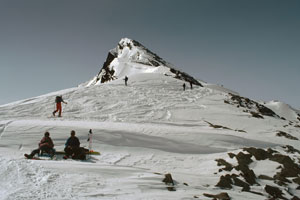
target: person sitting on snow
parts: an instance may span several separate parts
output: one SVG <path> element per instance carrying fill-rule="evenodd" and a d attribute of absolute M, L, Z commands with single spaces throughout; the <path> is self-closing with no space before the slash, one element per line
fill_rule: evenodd
<path fill-rule="evenodd" d="M 85 155 L 84 148 L 80 148 L 80 143 L 79 139 L 75 136 L 75 132 L 73 129 L 71 132 L 71 135 L 67 140 L 65 144 L 65 149 L 64 149 L 66 156 L 65 154 L 64 159 L 66 159 L 70 157 L 71 155 L 72 159 L 76 159 L 85 160 L 86 156 Z"/>
<path fill-rule="evenodd" d="M 50 134 L 47 130 L 47 132 L 45 132 L 44 136 L 41 140 L 39 144 L 39 148 L 32 151 L 31 154 L 24 154 L 25 157 L 30 159 L 34 157 L 35 154 L 47 153 L 51 156 L 49 157 L 53 157 L 54 155 L 55 150 L 53 149 L 54 145 L 54 144 L 50 136 Z"/>

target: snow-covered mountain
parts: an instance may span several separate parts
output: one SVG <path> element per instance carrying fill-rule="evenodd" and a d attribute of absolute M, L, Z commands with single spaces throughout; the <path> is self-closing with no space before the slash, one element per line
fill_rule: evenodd
<path fill-rule="evenodd" d="M 111 50 L 100 72 L 95 78 L 80 86 L 0 106 L 0 199 L 138 199 L 224 199 L 228 199 L 227 195 L 233 199 L 296 199 L 300 197 L 299 187 L 300 171 L 299 162 L 300 150 L 300 116 L 298 111 L 281 102 L 263 102 L 252 100 L 224 87 L 199 81 L 185 73 L 181 72 L 134 40 L 122 39 L 117 48 Z M 101 156 L 91 156 L 87 161 L 63 160 L 25 160 L 23 155 L 36 148 L 45 131 L 49 131 L 57 150 L 62 150 L 71 130 L 75 130 L 82 146 L 88 146 L 87 137 L 88 129 L 93 129 L 93 149 L 101 152 Z M 54 118 L 51 112 L 55 109 L 54 101 L 56 95 L 61 95 L 68 104 L 63 106 L 63 118 Z M 182 84 L 192 79 L 195 88 L 183 90 Z M 163 181 L 169 172 L 175 183 L 166 185 Z M 124 86 L 124 75 L 129 77 L 128 86 Z"/>
<path fill-rule="evenodd" d="M 143 74 L 148 73 L 152 74 L 155 73 L 163 74 L 166 76 L 171 76 L 175 78 L 183 80 L 202 87 L 201 83 L 191 76 L 174 68 L 173 65 L 165 61 L 157 55 L 146 48 L 138 42 L 127 38 L 121 39 L 116 48 L 110 50 L 101 70 L 93 79 L 86 84 L 88 86 L 103 83 L 128 76 L 139 74 Z"/>

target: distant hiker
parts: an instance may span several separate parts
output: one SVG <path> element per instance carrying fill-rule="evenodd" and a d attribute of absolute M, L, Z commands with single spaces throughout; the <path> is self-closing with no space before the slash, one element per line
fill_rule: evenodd
<path fill-rule="evenodd" d="M 191 80 L 190 83 L 190 88 L 193 89 L 193 84 Z"/>
<path fill-rule="evenodd" d="M 124 79 L 125 81 L 125 86 L 127 86 L 128 77 L 126 75 Z"/>
<path fill-rule="evenodd" d="M 53 116 L 55 116 L 55 113 L 59 111 L 59 113 L 58 117 L 61 117 L 62 109 L 62 105 L 61 104 L 62 102 L 66 104 L 68 104 L 63 100 L 62 96 L 56 96 L 55 102 L 56 104 L 56 109 L 53 113 Z"/>
<path fill-rule="evenodd" d="M 186 84 L 184 82 L 183 85 L 183 91 L 185 91 Z"/>
<path fill-rule="evenodd" d="M 54 145 L 49 132 L 45 132 L 44 136 L 41 140 L 39 144 L 39 148 L 32 151 L 30 155 L 26 154 L 24 154 L 25 157 L 30 159 L 34 157 L 35 154 L 40 154 L 47 153 L 51 156 L 49 157 L 53 157 L 54 155 L 55 150 L 53 149 Z"/>
<path fill-rule="evenodd" d="M 65 149 L 64 149 L 66 156 L 65 154 L 64 159 L 66 159 L 70 157 L 71 155 L 72 159 L 76 159 L 85 160 L 86 158 L 86 157 L 85 153 L 84 148 L 80 148 L 80 143 L 79 139 L 75 136 L 75 132 L 73 129 L 71 132 L 71 135 L 67 140 L 65 144 Z"/>

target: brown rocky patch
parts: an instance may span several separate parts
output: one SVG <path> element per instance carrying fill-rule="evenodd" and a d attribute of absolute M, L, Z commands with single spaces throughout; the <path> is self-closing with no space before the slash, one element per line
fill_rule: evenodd
<path fill-rule="evenodd" d="M 300 151 L 292 146 L 288 145 L 282 147 L 286 149 L 285 151 L 289 153 L 296 153 L 300 154 Z"/>
<path fill-rule="evenodd" d="M 219 181 L 216 185 L 216 186 L 221 188 L 224 189 L 231 189 L 232 187 L 233 181 L 232 183 L 231 176 L 227 174 L 228 175 L 222 176 L 221 176 Z"/>
<path fill-rule="evenodd" d="M 222 129 L 233 130 L 229 128 L 224 126 L 218 125 L 213 124 L 207 121 L 204 121 L 209 124 L 211 128 L 212 127 L 218 129 Z"/>
<path fill-rule="evenodd" d="M 283 194 L 281 190 L 279 188 L 268 185 L 266 185 L 265 188 L 264 188 L 267 193 L 271 196 L 277 199 L 277 198 L 280 199 L 287 199 L 282 196 L 282 194 Z"/>
<path fill-rule="evenodd" d="M 231 199 L 229 195 L 227 194 L 229 193 L 224 192 L 222 193 L 220 193 L 215 195 L 211 194 L 203 193 L 204 196 L 215 199 L 216 200 L 229 200 Z"/>
<path fill-rule="evenodd" d="M 175 184 L 171 174 L 165 174 L 165 179 L 164 177 L 163 182 L 167 185 L 168 185 L 167 189 L 170 191 L 176 191 L 175 187 L 174 186 Z"/>
<path fill-rule="evenodd" d="M 223 159 L 218 159 L 214 160 L 219 164 L 216 165 L 220 166 L 224 166 L 226 167 L 222 168 L 222 170 L 229 171 L 231 171 L 233 169 L 233 165 L 227 162 Z"/>
<path fill-rule="evenodd" d="M 272 153 L 269 152 L 262 149 L 258 149 L 253 147 L 248 147 L 250 148 L 245 148 L 242 150 L 246 151 L 255 157 L 256 160 L 264 160 L 270 157 Z"/>
<path fill-rule="evenodd" d="M 250 113 L 252 116 L 252 117 L 264 119 L 264 117 L 258 113 L 256 112 L 251 111 Z"/>
<path fill-rule="evenodd" d="M 242 111 L 246 112 L 249 112 L 249 110 L 253 117 L 262 118 L 264 118 L 260 115 L 275 117 L 280 118 L 274 111 L 259 103 L 249 99 L 249 98 L 242 97 L 238 95 L 236 95 L 229 93 L 230 97 L 231 96 L 230 100 L 226 100 L 227 102 L 225 103 L 228 103 L 232 105 L 237 105 L 237 107 L 242 107 L 247 109 Z"/>
<path fill-rule="evenodd" d="M 258 177 L 259 179 L 268 180 L 273 180 L 275 179 L 266 175 L 259 175 Z"/>
<path fill-rule="evenodd" d="M 233 177 L 233 184 L 235 185 L 243 188 L 242 191 L 250 191 L 250 185 L 247 183 L 236 177 Z"/>
<path fill-rule="evenodd" d="M 217 159 L 218 164 L 219 166 L 232 167 L 238 171 L 240 171 L 240 174 L 228 174 L 221 176 L 219 181 L 216 186 L 225 189 L 230 189 L 234 186 L 242 187 L 241 191 L 245 191 L 255 193 L 257 192 L 251 190 L 252 185 L 259 185 L 256 179 L 273 181 L 273 182 L 278 185 L 286 188 L 293 187 L 289 184 L 296 184 L 300 185 L 300 165 L 291 157 L 287 154 L 283 154 L 271 148 L 266 149 L 268 150 L 251 147 L 247 148 L 243 148 L 243 150 L 237 154 L 232 153 L 228 153 L 229 158 L 236 158 L 238 163 L 236 166 L 228 162 L 223 159 Z M 256 176 L 253 170 L 249 168 L 249 164 L 253 162 L 252 157 L 253 155 L 258 162 L 262 160 L 270 160 L 278 163 L 279 167 L 278 168 L 280 171 L 275 174 L 271 177 L 264 175 Z M 267 185 L 265 188 L 266 192 L 270 195 L 269 198 L 274 199 L 286 199 L 283 195 L 283 191 L 278 187 Z M 283 147 L 287 153 L 299 153 L 299 151 L 292 146 L 287 145 Z M 297 198 L 293 193 L 293 191 L 287 191 L 293 198 Z M 296 188 L 300 191 L 300 186 Z M 259 195 L 264 195 L 260 193 Z"/>
<path fill-rule="evenodd" d="M 300 177 L 296 177 L 298 178 L 293 179 L 293 182 L 298 184 L 299 186 L 300 184 Z"/>
<path fill-rule="evenodd" d="M 280 131 L 275 135 L 281 137 L 285 137 L 292 140 L 298 140 L 298 138 L 291 135 L 285 132 L 281 131 Z"/>
<path fill-rule="evenodd" d="M 241 165 L 248 165 L 254 161 L 251 159 L 252 155 L 250 154 L 245 154 L 242 152 L 240 152 L 235 156 L 240 166 Z"/>

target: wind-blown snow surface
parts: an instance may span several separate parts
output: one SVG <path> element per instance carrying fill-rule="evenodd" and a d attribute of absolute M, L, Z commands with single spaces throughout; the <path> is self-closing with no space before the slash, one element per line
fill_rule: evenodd
<path fill-rule="evenodd" d="M 94 86 L 73 88 L 1 106 L 0 107 L 0 199 L 139 199 L 192 199 L 196 196 L 205 199 L 210 199 L 201 195 L 205 193 L 218 193 L 223 191 L 215 186 L 219 179 L 219 175 L 215 174 L 219 169 L 214 160 L 218 158 L 226 158 L 229 151 L 236 152 L 242 147 L 250 146 L 263 148 L 291 144 L 296 148 L 300 148 L 299 141 L 274 136 L 280 130 L 287 132 L 295 137 L 299 137 L 299 128 L 295 127 L 298 123 L 295 117 L 293 122 L 272 117 L 264 116 L 264 119 L 253 118 L 249 113 L 242 112 L 243 109 L 224 103 L 224 99 L 230 98 L 226 90 L 212 85 L 182 91 L 182 81 L 167 76 L 149 73 L 130 76 L 129 86 L 124 86 L 123 80 L 119 79 L 108 83 Z M 57 150 L 62 150 L 71 130 L 75 130 L 83 146 L 88 146 L 87 137 L 88 129 L 93 129 L 93 149 L 101 152 L 101 156 L 93 156 L 86 161 L 60 160 L 33 161 L 24 159 L 23 154 L 27 153 L 36 148 L 45 131 L 49 131 Z M 68 102 L 64 107 L 63 118 L 55 118 L 51 117 L 54 106 L 55 95 L 63 95 L 64 100 Z M 265 197 L 251 193 L 242 193 L 238 190 L 225 190 L 234 199 L 265 199 Z M 171 173 L 176 183 L 176 192 L 168 191 L 162 181 L 164 173 Z M 209 123 L 225 126 L 231 129 L 214 129 Z M 288 111 L 283 110 L 281 114 L 291 117 Z M 272 164 L 265 164 L 271 169 L 276 170 Z"/>

